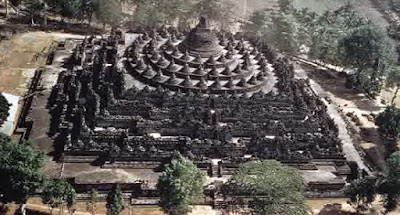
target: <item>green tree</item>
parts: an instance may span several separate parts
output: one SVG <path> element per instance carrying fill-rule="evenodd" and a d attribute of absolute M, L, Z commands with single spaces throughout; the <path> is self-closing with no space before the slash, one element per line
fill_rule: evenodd
<path fill-rule="evenodd" d="M 375 199 L 377 192 L 377 182 L 378 182 L 376 177 L 368 176 L 367 177 L 359 178 L 352 181 L 350 185 L 346 190 L 345 193 L 349 198 L 351 204 L 355 205 L 355 206 L 358 212 L 360 209 L 364 209 L 372 203 Z"/>
<path fill-rule="evenodd" d="M 96 189 L 90 189 L 92 190 L 88 193 L 89 197 L 89 200 L 85 203 L 87 203 L 87 210 L 91 212 L 92 215 L 95 215 L 96 207 L 97 202 L 99 201 L 98 197 L 98 193 Z"/>
<path fill-rule="evenodd" d="M 379 92 L 383 83 L 384 78 L 388 73 L 390 71 L 396 56 L 394 46 L 385 33 L 376 26 L 369 24 L 355 29 L 348 35 L 340 39 L 339 44 L 340 55 L 344 64 L 345 65 L 354 70 L 354 74 L 351 75 L 349 79 L 349 85 L 354 89 L 370 94 L 370 93 Z"/>
<path fill-rule="evenodd" d="M 43 188 L 42 195 L 42 199 L 43 203 L 48 204 L 50 207 L 50 214 L 54 208 L 59 207 L 61 208 L 61 212 L 62 214 L 65 202 L 68 209 L 70 211 L 75 204 L 76 202 L 76 192 L 72 186 L 66 181 L 62 179 L 55 179 L 53 180 L 46 180 L 46 181 Z"/>
<path fill-rule="evenodd" d="M 46 3 L 42 0 L 25 0 L 25 4 L 30 14 L 31 18 L 31 24 L 34 25 L 35 25 L 35 17 L 41 17 L 43 14 L 44 18 L 44 24 L 46 24 L 47 17 L 46 13 L 47 7 Z"/>
<path fill-rule="evenodd" d="M 95 11 L 95 4 L 94 0 L 81 0 L 80 10 L 79 8 L 80 13 L 79 16 L 81 20 L 88 20 L 89 25 L 91 24 L 94 11 Z"/>
<path fill-rule="evenodd" d="M 272 214 L 289 215 L 308 215 L 303 194 L 303 183 L 301 174 L 294 169 L 283 165 L 276 161 L 261 161 L 263 162 L 251 163 L 242 164 L 237 171 L 223 189 L 223 193 L 226 195 L 234 198 L 239 196 L 242 197 L 254 199 L 254 204 L 249 205 L 255 214 L 266 215 Z"/>
<path fill-rule="evenodd" d="M 388 0 L 389 4 L 392 9 L 393 10 L 397 12 L 400 12 L 400 0 Z"/>
<path fill-rule="evenodd" d="M 2 124 L 6 121 L 9 114 L 9 111 L 11 104 L 9 104 L 6 98 L 0 93 L 0 128 Z"/>
<path fill-rule="evenodd" d="M 258 10 L 252 13 L 250 17 L 249 18 L 249 22 L 245 25 L 243 27 L 246 33 L 247 32 L 251 32 L 255 33 L 256 36 L 262 38 L 268 31 L 269 23 L 270 23 L 272 19 L 271 14 L 270 16 L 271 11 L 264 9 L 262 10 Z"/>
<path fill-rule="evenodd" d="M 285 10 L 277 14 L 272 13 L 269 9 L 263 9 L 255 12 L 251 15 L 248 23 L 243 28 L 248 32 L 252 32 L 264 42 L 269 45 L 286 52 L 294 54 L 298 54 L 302 46 L 311 46 L 312 36 L 313 28 L 316 18 L 316 14 L 308 11 L 307 9 L 300 10 L 290 9 Z"/>
<path fill-rule="evenodd" d="M 20 144 L 13 143 L 9 137 L 0 133 L 0 179 L 1 183 L 0 190 L 0 202 L 6 203 L 11 202 L 24 203 L 30 195 L 35 194 L 37 188 L 41 186 L 43 178 L 40 169 L 43 164 L 43 154 L 36 152 L 31 143 L 27 142 Z"/>
<path fill-rule="evenodd" d="M 377 117 L 376 122 L 377 126 L 378 126 L 380 131 L 386 135 L 390 136 L 391 137 L 397 137 L 400 132 L 400 110 L 393 105 L 391 105 L 386 108 L 384 112 L 383 112 Z"/>
<path fill-rule="evenodd" d="M 227 28 L 231 26 L 236 21 L 235 18 L 237 14 L 234 14 L 237 10 L 236 6 L 234 2 L 230 0 L 194 0 L 194 4 L 192 8 L 192 13 L 194 17 L 206 16 L 209 20 L 215 23 L 222 29 L 230 30 Z"/>
<path fill-rule="evenodd" d="M 46 2 L 49 7 L 51 11 L 64 17 L 71 18 L 78 18 L 81 13 L 80 9 L 81 11 L 82 0 L 46 0 Z"/>
<path fill-rule="evenodd" d="M 395 151 L 396 151 L 397 140 L 400 130 L 400 110 L 393 105 L 386 107 L 385 111 L 379 114 L 375 122 L 378 127 L 380 132 L 385 135 L 386 135 L 387 139 L 385 142 L 386 155 L 388 156 Z"/>
<path fill-rule="evenodd" d="M 166 14 L 163 14 L 161 4 L 162 6 L 162 1 L 153 0 L 149 0 L 147 1 L 142 1 L 138 4 L 135 12 L 135 16 L 134 18 L 135 22 L 139 23 L 146 26 L 155 27 L 160 24 L 167 23 L 169 21 Z"/>
<path fill-rule="evenodd" d="M 305 25 L 298 20 L 294 13 L 290 12 L 283 12 L 285 13 L 280 13 L 272 18 L 272 24 L 270 24 L 269 29 L 265 36 L 271 45 L 285 52 L 296 54 L 300 51 L 300 46 L 306 43 L 307 39 L 303 32 L 307 32 Z"/>
<path fill-rule="evenodd" d="M 340 64 L 341 62 L 339 58 L 339 49 L 338 43 L 340 38 L 345 36 L 351 33 L 351 31 L 368 23 L 367 21 L 360 16 L 358 14 L 351 5 L 346 5 L 334 11 L 327 11 L 321 15 L 317 17 L 313 26 L 314 28 L 309 32 L 313 32 L 312 40 L 312 44 L 310 47 L 310 51 L 309 56 L 312 58 L 321 60 L 328 63 L 335 64 Z"/>
<path fill-rule="evenodd" d="M 229 26 L 234 22 L 234 18 L 235 4 L 229 0 L 137 0 L 136 2 L 137 6 L 135 14 L 135 21 L 143 25 L 154 27 L 158 25 L 179 23 L 182 26 L 187 27 L 201 15 L 208 17 L 209 19 L 222 28 Z"/>
<path fill-rule="evenodd" d="M 203 190 L 204 178 L 205 177 L 201 171 L 197 168 L 195 164 L 188 159 L 182 156 L 183 155 L 179 155 L 173 159 L 172 159 L 171 163 L 166 165 L 162 174 L 159 178 L 158 182 L 157 187 L 160 193 L 161 201 L 161 206 L 164 210 L 170 214 L 178 215 L 187 214 L 191 210 L 190 206 L 195 198 L 201 195 Z"/>
<path fill-rule="evenodd" d="M 103 23 L 103 24 L 105 28 L 106 24 L 113 25 L 118 25 L 122 19 L 123 17 L 122 8 L 120 2 L 113 0 L 97 0 L 94 4 L 94 13 L 96 17 L 99 22 Z"/>
<path fill-rule="evenodd" d="M 19 14 L 20 6 L 23 1 L 24 0 L 10 0 L 11 5 L 15 8 L 16 11 L 16 15 L 19 16 Z"/>
<path fill-rule="evenodd" d="M 118 185 L 114 185 L 111 191 L 108 193 L 107 198 L 106 209 L 107 207 L 107 214 L 110 215 L 118 215 L 125 207 L 123 203 L 122 192 L 119 186 Z"/>
<path fill-rule="evenodd" d="M 294 9 L 293 0 L 280 0 L 279 3 L 279 7 L 281 11 L 286 11 Z"/>
<path fill-rule="evenodd" d="M 395 65 L 392 69 L 388 75 L 387 80 L 386 86 L 389 87 L 395 87 L 395 91 L 390 104 L 393 105 L 395 104 L 395 101 L 397 97 L 398 93 L 400 89 L 400 67 L 399 65 Z"/>
<path fill-rule="evenodd" d="M 187 25 L 195 16 L 192 9 L 194 6 L 193 0 L 144 0 L 138 1 L 136 10 L 135 15 L 135 20 L 136 22 L 146 26 L 156 27 L 158 25 L 169 24 L 173 24 L 177 21 L 183 25 Z"/>
<path fill-rule="evenodd" d="M 395 210 L 397 206 L 400 195 L 400 152 L 396 152 L 392 153 L 387 161 L 387 172 L 379 188 L 380 193 L 384 196 L 384 206 L 388 213 L 389 212 Z"/>

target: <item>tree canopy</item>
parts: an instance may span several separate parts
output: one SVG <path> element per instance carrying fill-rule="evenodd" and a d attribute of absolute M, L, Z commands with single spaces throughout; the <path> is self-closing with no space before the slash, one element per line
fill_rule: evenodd
<path fill-rule="evenodd" d="M 399 12 L 400 12 L 400 0 L 388 0 L 389 4 L 394 11 Z"/>
<path fill-rule="evenodd" d="M 364 25 L 354 30 L 348 35 L 340 39 L 339 44 L 340 55 L 343 63 L 353 69 L 355 73 L 352 80 L 351 85 L 367 93 L 374 92 L 379 92 L 383 82 L 383 78 L 387 75 L 395 61 L 396 56 L 394 46 L 389 40 L 387 35 L 381 29 L 376 26 L 370 24 L 368 25 Z"/>
<path fill-rule="evenodd" d="M 30 195 L 35 194 L 36 189 L 40 187 L 42 183 L 43 177 L 39 170 L 43 164 L 43 154 L 36 152 L 31 143 L 27 142 L 20 144 L 13 143 L 9 137 L 0 133 L 0 179 L 1 183 L 0 190 L 0 202 L 6 203 L 14 201 L 20 203 L 24 203 Z"/>
<path fill-rule="evenodd" d="M 172 159 L 171 163 L 166 164 L 163 172 L 159 179 L 157 186 L 160 193 L 161 199 L 161 206 L 165 211 L 176 215 L 187 214 L 191 210 L 190 206 L 195 198 L 202 195 L 204 180 L 205 177 L 201 171 L 197 168 L 195 164 L 188 159 L 180 155 Z"/>
<path fill-rule="evenodd" d="M 359 15 L 350 4 L 333 11 L 327 11 L 320 15 L 311 12 L 306 9 L 301 10 L 297 10 L 290 6 L 287 7 L 279 13 L 272 13 L 269 9 L 264 9 L 254 12 L 250 18 L 250 22 L 244 25 L 244 29 L 250 32 L 254 32 L 256 36 L 260 37 L 261 41 L 266 41 L 268 45 L 290 54 L 307 54 L 310 58 L 319 60 L 336 65 L 342 65 L 354 71 L 354 74 L 349 76 L 348 82 L 348 86 L 357 91 L 370 94 L 379 92 L 389 73 L 393 71 L 392 68 L 396 57 L 395 46 L 384 31 Z"/>
<path fill-rule="evenodd" d="M 97 190 L 93 188 L 93 190 L 92 188 L 88 194 L 89 196 L 89 200 L 86 202 L 87 206 L 87 211 L 90 211 L 92 215 L 94 215 L 96 214 L 95 210 L 96 212 L 96 205 L 99 201 L 99 196 Z"/>
<path fill-rule="evenodd" d="M 378 175 L 378 177 L 373 176 L 369 176 L 361 177 L 352 181 L 351 184 L 347 188 L 345 192 L 350 199 L 350 203 L 355 205 L 359 209 L 365 208 L 373 202 L 377 194 L 381 194 L 383 198 L 383 205 L 387 212 L 394 211 L 397 207 L 399 201 L 400 193 L 400 152 L 393 152 L 390 156 L 386 163 L 386 170 L 383 175 Z"/>
<path fill-rule="evenodd" d="M 2 124 L 6 121 L 9 114 L 9 111 L 11 104 L 9 104 L 5 97 L 0 93 L 0 128 Z"/>
<path fill-rule="evenodd" d="M 354 204 L 357 209 L 362 209 L 362 207 L 366 207 L 372 203 L 375 199 L 377 191 L 377 178 L 371 176 L 367 176 L 367 177 L 360 178 L 353 180 L 348 188 L 346 189 L 345 194 L 349 197 L 351 205 L 352 204 Z"/>
<path fill-rule="evenodd" d="M 321 15 L 316 17 L 315 22 L 308 22 L 310 27 L 310 31 L 314 32 L 312 36 L 312 43 L 311 43 L 309 56 L 313 58 L 322 60 L 327 63 L 340 64 L 339 51 L 339 39 L 347 35 L 354 29 L 363 26 L 369 22 L 363 18 L 355 11 L 353 7 L 349 5 L 346 5 L 334 11 L 326 11 Z"/>
<path fill-rule="evenodd" d="M 46 2 L 53 12 L 54 12 L 61 15 L 61 16 L 71 18 L 77 18 L 80 14 L 80 10 L 82 6 L 83 1 L 81 0 L 46 0 Z"/>
<path fill-rule="evenodd" d="M 386 135 L 388 135 L 392 137 L 397 137 L 400 132 L 400 111 L 396 106 L 392 105 L 386 108 L 384 112 L 383 112 L 377 117 L 376 122 L 377 126 L 378 126 L 380 131 Z"/>
<path fill-rule="evenodd" d="M 94 13 L 98 21 L 104 24 L 117 25 L 119 24 L 123 17 L 122 14 L 122 7 L 120 3 L 120 2 L 113 0 L 96 0 L 94 4 Z"/>
<path fill-rule="evenodd" d="M 242 164 L 232 178 L 224 188 L 223 193 L 228 196 L 243 196 L 255 199 L 254 203 L 251 207 L 256 214 L 266 215 L 270 214 L 293 215 L 303 215 L 307 214 L 307 208 L 305 205 L 305 199 L 303 195 L 303 183 L 301 174 L 294 169 L 283 165 L 276 161 L 262 161 L 262 162 Z"/>
<path fill-rule="evenodd" d="M 106 206 L 108 215 L 116 215 L 120 214 L 125 207 L 123 203 L 122 192 L 119 186 L 118 185 L 114 185 L 111 191 L 108 193 L 106 201 L 107 201 Z"/>
<path fill-rule="evenodd" d="M 220 23 L 220 27 L 226 27 L 228 23 L 232 24 L 234 17 L 234 12 L 235 4 L 229 0 L 158 0 L 137 0 L 137 7 L 135 13 L 135 21 L 138 23 L 149 26 L 153 26 L 165 24 L 173 24 L 176 22 L 183 27 L 187 27 L 201 15 L 206 16 L 212 21 L 216 21 Z"/>
<path fill-rule="evenodd" d="M 384 195 L 384 206 L 387 211 L 392 211 L 396 209 L 400 195 L 400 152 L 396 152 L 392 153 L 387 161 L 387 172 L 382 182 L 381 181 L 381 186 L 379 187 L 380 193 Z"/>
<path fill-rule="evenodd" d="M 52 180 L 47 180 L 45 181 L 42 193 L 42 199 L 43 203 L 50 205 L 51 209 L 56 207 L 61 206 L 61 207 L 66 203 L 67 208 L 70 209 L 75 205 L 76 201 L 76 192 L 72 186 L 66 181 L 62 179 L 56 179 Z"/>

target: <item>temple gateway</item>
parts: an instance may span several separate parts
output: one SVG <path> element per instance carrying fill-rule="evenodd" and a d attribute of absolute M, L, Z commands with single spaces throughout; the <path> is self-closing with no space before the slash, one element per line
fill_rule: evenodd
<path fill-rule="evenodd" d="M 156 169 L 177 152 L 191 159 L 213 179 L 229 175 L 242 163 L 266 159 L 273 159 L 295 167 L 304 173 L 310 191 L 318 189 L 338 190 L 343 187 L 346 177 L 350 172 L 344 156 L 336 125 L 327 113 L 327 107 L 311 89 L 307 81 L 294 78 L 294 68 L 289 60 L 265 45 L 261 45 L 252 39 L 225 32 L 214 32 L 205 18 L 201 18 L 198 25 L 189 31 L 166 27 L 125 34 L 117 30 L 107 37 L 89 37 L 77 46 L 71 58 L 68 70 L 61 73 L 50 97 L 50 105 L 53 109 L 52 126 L 53 132 L 58 134 L 56 142 L 60 159 L 66 163 L 83 162 L 108 168 Z M 328 180 L 315 179 L 306 174 L 328 169 L 332 177 Z"/>

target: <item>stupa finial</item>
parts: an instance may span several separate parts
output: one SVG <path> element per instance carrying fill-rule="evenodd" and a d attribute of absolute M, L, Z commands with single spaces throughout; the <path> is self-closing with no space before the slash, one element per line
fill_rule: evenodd
<path fill-rule="evenodd" d="M 200 16 L 199 20 L 199 24 L 196 26 L 199 28 L 208 29 L 209 27 L 209 22 L 206 16 L 202 15 L 203 16 Z"/>

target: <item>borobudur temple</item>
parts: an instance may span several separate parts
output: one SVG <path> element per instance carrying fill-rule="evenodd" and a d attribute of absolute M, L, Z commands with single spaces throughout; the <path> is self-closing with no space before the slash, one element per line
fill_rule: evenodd
<path fill-rule="evenodd" d="M 274 159 L 302 170 L 314 170 L 319 165 L 330 166 L 338 177 L 345 177 L 349 172 L 336 125 L 327 113 L 327 106 L 312 90 L 306 80 L 295 78 L 294 67 L 287 58 L 270 48 L 244 36 L 227 32 L 215 32 L 204 17 L 196 27 L 187 31 L 171 27 L 144 30 L 134 33 L 126 33 L 116 30 L 109 36 L 87 38 L 78 45 L 67 64 L 68 68 L 60 74 L 49 100 L 52 111 L 52 133 L 57 133 L 55 144 L 62 162 L 85 162 L 100 165 L 104 168 L 155 168 L 169 160 L 172 155 L 179 153 L 195 161 L 199 168 L 207 171 L 210 176 L 216 177 L 231 174 L 239 164 L 264 159 Z"/>

